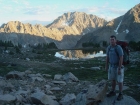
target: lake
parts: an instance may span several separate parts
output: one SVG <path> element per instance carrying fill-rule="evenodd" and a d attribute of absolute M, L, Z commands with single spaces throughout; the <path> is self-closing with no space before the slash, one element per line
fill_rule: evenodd
<path fill-rule="evenodd" d="M 86 59 L 90 59 L 96 57 L 103 57 L 107 55 L 102 51 L 93 51 L 79 50 L 66 50 L 64 51 L 56 52 L 55 56 L 59 58 L 71 60 Z"/>

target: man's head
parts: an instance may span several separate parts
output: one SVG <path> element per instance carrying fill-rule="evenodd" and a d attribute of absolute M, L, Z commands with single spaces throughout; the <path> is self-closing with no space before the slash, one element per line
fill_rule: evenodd
<path fill-rule="evenodd" d="M 116 41 L 116 36 L 112 35 L 110 37 L 110 43 L 112 46 L 116 45 L 117 39 Z"/>

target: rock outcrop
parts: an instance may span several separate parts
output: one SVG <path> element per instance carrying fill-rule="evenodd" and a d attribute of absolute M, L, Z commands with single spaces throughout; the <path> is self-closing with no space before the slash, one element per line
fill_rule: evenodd
<path fill-rule="evenodd" d="M 13 76 L 9 76 L 11 77 L 6 79 L 5 77 L 4 77 L 0 79 L 0 103 L 1 105 L 10 104 L 15 104 L 26 105 L 24 104 L 33 105 L 31 104 L 38 105 L 38 104 L 45 105 L 92 105 L 92 104 L 96 105 L 97 103 L 100 105 L 109 105 L 113 103 L 111 102 L 115 102 L 115 105 L 122 105 L 120 104 L 129 105 L 139 105 L 139 103 L 132 98 L 128 96 L 125 95 L 123 100 L 122 101 L 118 101 L 114 100 L 116 99 L 115 97 L 109 98 L 105 97 L 107 90 L 107 81 L 103 80 L 96 84 L 87 84 L 90 82 L 82 81 L 81 81 L 70 72 L 65 74 L 64 76 L 56 74 L 55 76 L 55 80 L 43 77 L 46 75 L 37 73 L 38 74 L 33 74 L 32 71 L 28 70 L 24 72 L 25 76 L 21 75 L 21 72 L 11 72 L 6 75 L 16 74 L 20 77 L 16 78 Z M 40 81 L 40 79 L 32 79 L 32 77 L 40 78 L 44 81 Z M 56 78 L 56 77 L 62 77 L 57 79 Z M 97 101 L 101 101 L 100 103 Z M 68 92 L 72 91 L 71 92 L 71 93 Z"/>

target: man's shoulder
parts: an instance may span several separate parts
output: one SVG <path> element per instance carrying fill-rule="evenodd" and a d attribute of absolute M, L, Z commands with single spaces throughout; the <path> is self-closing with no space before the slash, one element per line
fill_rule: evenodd
<path fill-rule="evenodd" d="M 119 45 L 117 45 L 116 50 L 118 52 L 122 52 L 123 54 L 123 50 L 121 46 Z"/>
<path fill-rule="evenodd" d="M 116 46 L 118 47 L 122 47 L 121 46 L 117 44 Z"/>
<path fill-rule="evenodd" d="M 108 45 L 107 49 L 111 48 L 111 45 Z"/>
<path fill-rule="evenodd" d="M 118 49 L 122 49 L 123 48 L 119 45 L 116 45 L 117 50 Z"/>

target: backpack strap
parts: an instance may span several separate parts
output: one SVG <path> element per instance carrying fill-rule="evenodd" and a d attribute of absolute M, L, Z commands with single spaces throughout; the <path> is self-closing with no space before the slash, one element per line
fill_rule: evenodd
<path fill-rule="evenodd" d="M 111 48 L 111 46 L 109 46 L 108 49 L 107 55 L 109 55 L 109 52 Z"/>
<path fill-rule="evenodd" d="M 119 54 L 117 49 L 118 45 L 116 45 L 114 49 L 115 49 L 115 52 L 117 55 L 119 59 Z M 108 51 L 107 55 L 108 54 L 109 56 L 109 52 L 111 48 L 111 46 L 109 46 Z"/>
<path fill-rule="evenodd" d="M 117 49 L 118 45 L 117 44 L 114 48 L 115 52 L 116 53 L 118 58 L 119 58 L 119 54 Z M 108 51 L 109 52 L 107 53 L 108 55 L 111 48 L 111 46 L 109 46 Z"/>
<path fill-rule="evenodd" d="M 115 52 L 117 55 L 119 59 L 119 54 L 117 49 L 118 45 L 116 45 L 115 48 Z"/>

